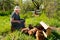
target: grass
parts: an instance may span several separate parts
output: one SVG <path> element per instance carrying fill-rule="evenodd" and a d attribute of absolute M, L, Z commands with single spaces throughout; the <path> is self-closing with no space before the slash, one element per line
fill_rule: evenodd
<path fill-rule="evenodd" d="M 15 31 L 15 32 L 9 34 L 3 39 L 6 40 L 13 40 L 11 39 L 18 40 L 35 40 L 35 38 L 31 36 L 29 36 L 25 34 L 23 34 L 23 33 L 19 31 Z"/>
<path fill-rule="evenodd" d="M 10 26 L 10 15 L 7 16 L 0 16 L 0 40 L 13 40 L 14 39 L 14 40 L 37 40 L 33 36 L 31 36 L 21 33 L 21 31 L 16 31 L 12 33 L 10 31 L 11 26 Z M 27 16 L 27 15 L 29 15 L 29 14 L 26 14 L 23 16 L 23 14 L 21 14 L 21 18 L 24 18 L 24 16 L 26 17 L 26 27 L 28 27 L 29 24 L 33 24 L 33 26 L 39 23 L 40 21 L 44 21 L 48 25 L 59 27 L 60 26 L 60 21 L 56 19 L 52 18 L 50 20 L 45 14 L 43 14 L 39 16 L 33 17 L 31 16 L 31 13 L 30 16 Z M 55 31 L 55 32 L 52 32 L 52 34 L 47 39 L 49 40 L 58 40 L 58 39 L 60 40 L 60 33 Z M 30 13 L 30 12 L 29 12 Z M 26 16 L 27 16 L 27 17 Z"/>
<path fill-rule="evenodd" d="M 9 16 L 0 16 L 0 35 L 2 33 L 10 30 L 10 20 Z"/>

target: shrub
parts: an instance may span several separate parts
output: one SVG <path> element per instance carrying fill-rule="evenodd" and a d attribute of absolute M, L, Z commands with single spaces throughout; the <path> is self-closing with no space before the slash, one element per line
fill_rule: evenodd
<path fill-rule="evenodd" d="M 10 15 L 12 11 L 4 11 L 6 12 L 0 11 L 0 16 L 5 16 Z"/>

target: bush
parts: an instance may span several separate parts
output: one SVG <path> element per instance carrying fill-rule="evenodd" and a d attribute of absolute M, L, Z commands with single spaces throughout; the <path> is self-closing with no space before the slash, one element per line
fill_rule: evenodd
<path fill-rule="evenodd" d="M 0 11 L 0 16 L 5 16 L 10 15 L 12 11 L 4 11 L 6 12 Z"/>

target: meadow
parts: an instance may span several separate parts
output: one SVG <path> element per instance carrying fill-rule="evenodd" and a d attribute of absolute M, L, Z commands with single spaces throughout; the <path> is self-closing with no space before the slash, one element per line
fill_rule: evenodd
<path fill-rule="evenodd" d="M 0 16 L 0 40 L 35 40 L 37 39 L 33 36 L 30 36 L 25 34 L 20 31 L 16 31 L 12 33 L 11 32 L 11 28 L 10 19 L 10 15 L 6 15 L 8 16 Z M 46 16 L 47 15 L 43 13 L 39 16 L 34 16 L 36 17 L 32 16 L 32 12 L 28 12 L 25 14 L 20 14 L 21 18 L 25 18 L 25 25 L 27 28 L 29 24 L 32 24 L 33 26 L 39 24 L 40 21 L 44 21 L 47 25 L 54 26 L 58 28 L 59 28 L 60 24 L 60 21 L 58 19 L 54 18 L 49 18 Z M 53 31 L 49 37 L 48 36 L 47 40 L 60 40 L 60 32 L 55 30 L 56 31 Z M 28 15 L 28 13 L 29 13 L 29 14 Z M 24 15 L 24 16 L 23 17 L 23 15 Z"/>
<path fill-rule="evenodd" d="M 25 19 L 25 27 L 28 27 L 29 24 L 32 24 L 34 26 L 39 24 L 39 22 L 43 21 L 44 22 L 48 25 L 52 27 L 60 28 L 60 0 L 0 0 L 0 40 L 35 40 L 37 39 L 33 36 L 30 36 L 25 34 L 20 31 L 17 31 L 17 30 L 12 33 L 11 34 L 11 30 L 10 17 L 11 13 L 14 9 L 15 6 L 19 6 L 21 10 L 20 9 L 21 14 L 20 12 L 20 17 L 21 19 Z M 60 29 L 52 31 L 51 35 L 46 39 L 44 40 L 60 40 Z M 36 12 L 37 13 L 39 13 L 39 16 L 35 16 L 32 14 Z"/>

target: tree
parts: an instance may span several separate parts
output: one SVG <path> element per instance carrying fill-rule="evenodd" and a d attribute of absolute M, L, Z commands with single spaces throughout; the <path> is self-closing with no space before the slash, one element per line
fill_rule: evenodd
<path fill-rule="evenodd" d="M 44 3 L 45 11 L 48 17 L 53 17 L 53 16 L 57 9 L 56 7 L 57 5 L 57 0 L 45 0 Z"/>
<path fill-rule="evenodd" d="M 7 10 L 11 10 L 15 4 L 14 5 L 14 1 L 10 0 L 9 1 L 7 0 L 0 0 L 0 3 L 1 7 L 0 5 L 1 10 L 6 11 Z"/>
<path fill-rule="evenodd" d="M 39 9 L 40 5 L 44 2 L 41 0 L 32 0 L 33 4 L 35 5 L 36 9 Z"/>

